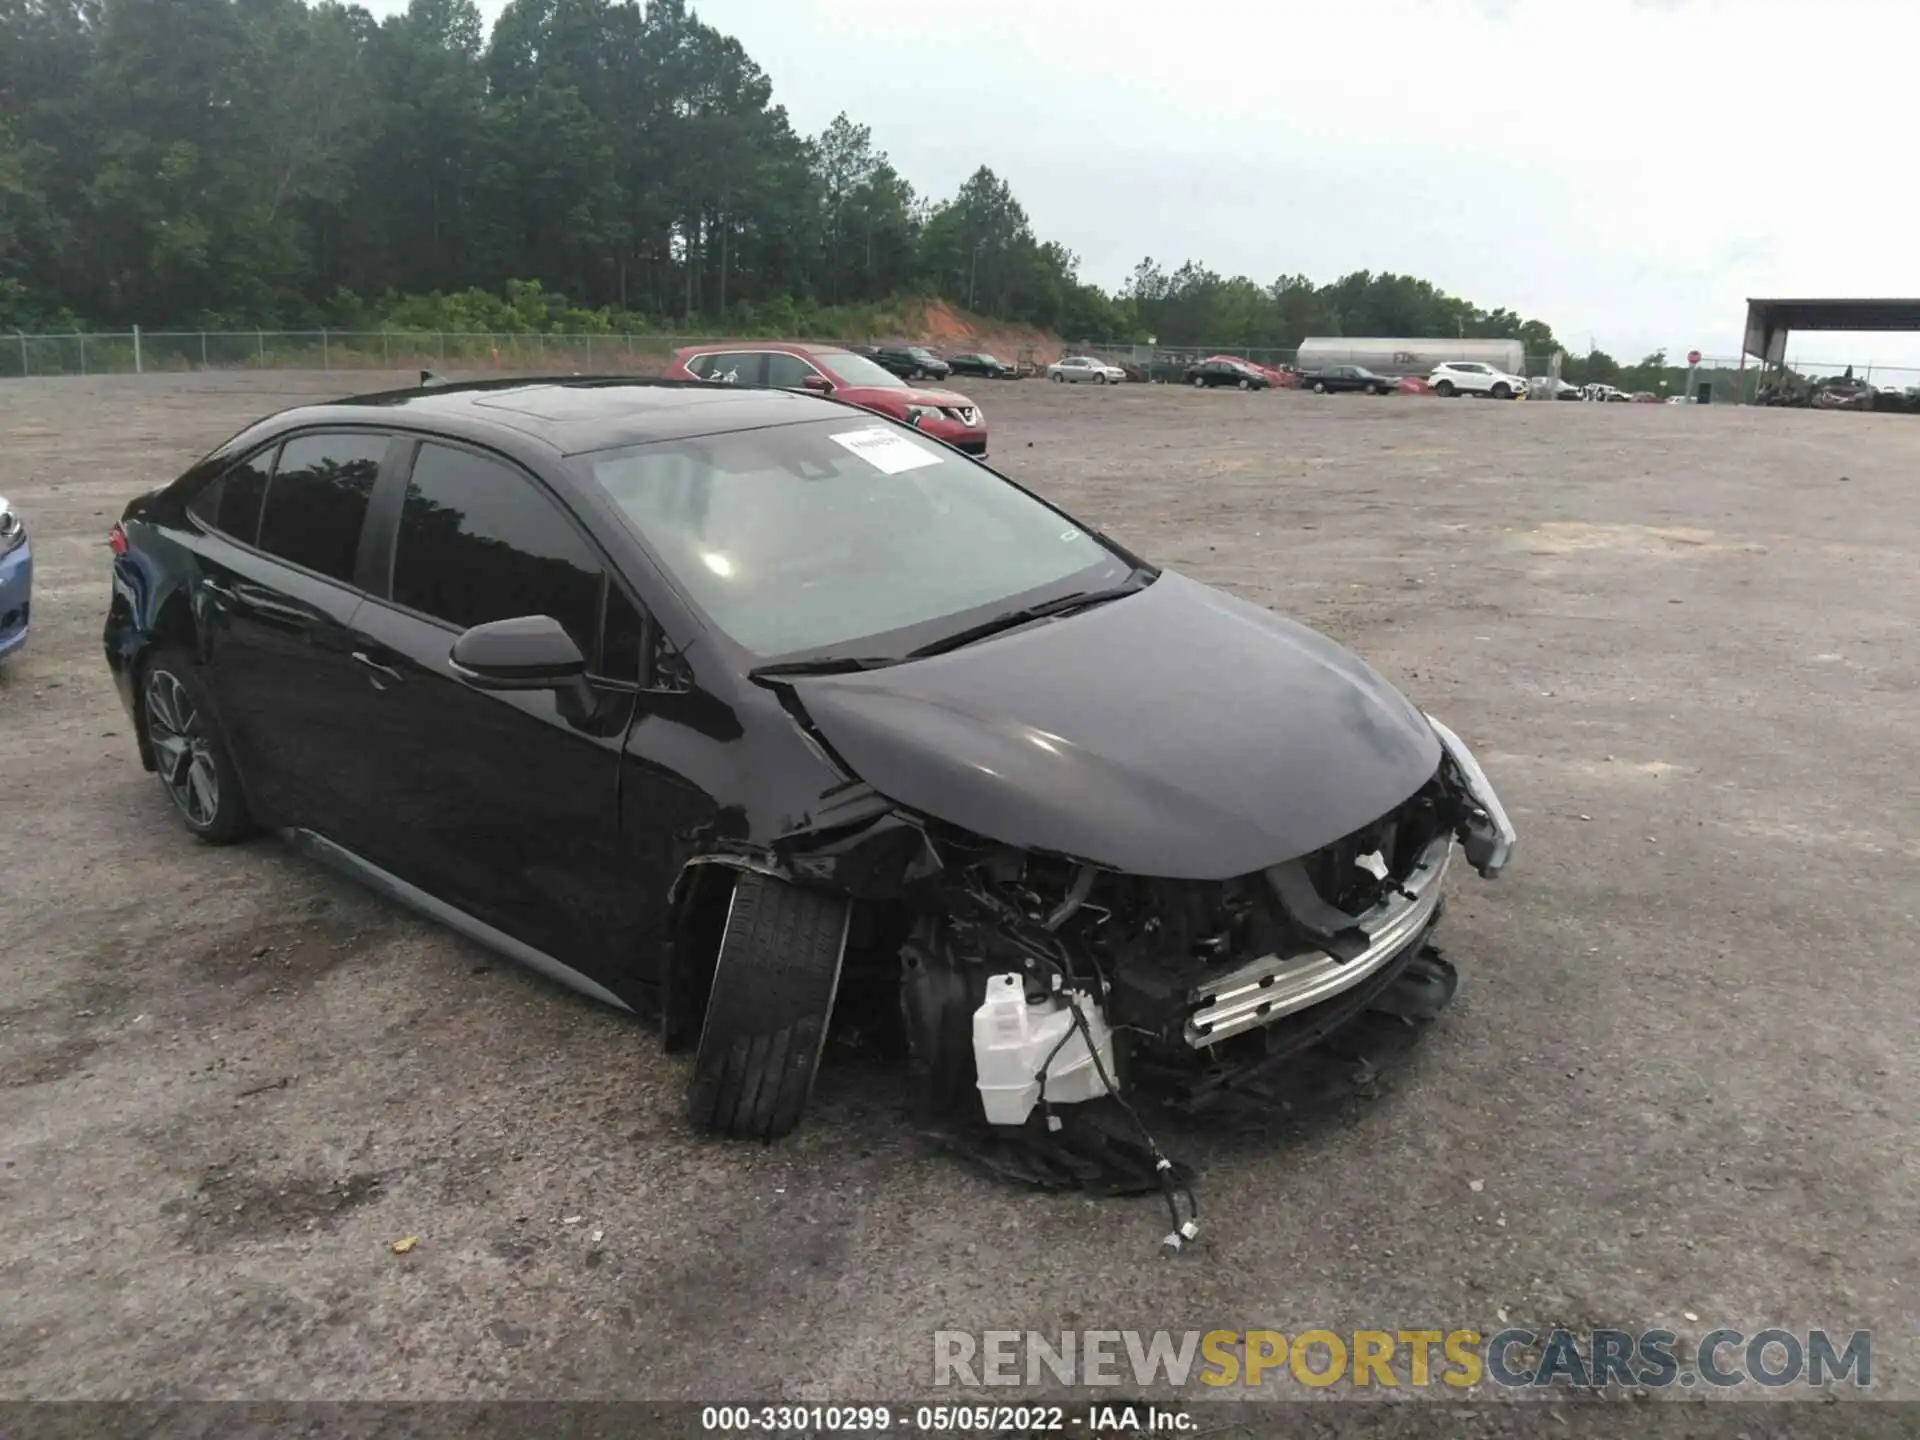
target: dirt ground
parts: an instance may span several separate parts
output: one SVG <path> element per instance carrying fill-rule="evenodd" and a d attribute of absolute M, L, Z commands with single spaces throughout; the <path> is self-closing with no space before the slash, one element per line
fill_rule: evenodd
<path fill-rule="evenodd" d="M 321 872 L 269 839 L 221 851 L 190 840 L 139 763 L 100 653 L 109 527 L 124 505 L 266 410 L 339 391 L 340 376 L 269 374 L 10 382 L 0 387 L 0 486 L 29 524 L 38 572 L 33 640 L 0 673 L 0 1396 L 799 1398 L 824 1401 L 927 1393 L 935 1329 L 1569 1326 L 1873 1329 L 1876 1391 L 1919 1398 L 1920 970 L 1914 963 L 1920 721 L 1920 421 L 1856 415 L 978 383 L 1001 466 L 1158 561 L 1303 619 L 1351 645 L 1475 744 L 1523 835 L 1515 866 L 1494 885 L 1459 871 L 1445 939 L 1465 986 L 1409 1070 L 1328 1122 L 1260 1137 L 1182 1134 L 1172 1148 L 1201 1167 L 1205 1235 L 1195 1255 L 1159 1259 L 1159 1203 L 1027 1194 L 983 1177 L 912 1139 L 886 1075 L 833 1056 L 804 1131 L 770 1148 L 699 1139 L 679 1115 L 687 1062 L 663 1056 L 653 1034 Z"/>

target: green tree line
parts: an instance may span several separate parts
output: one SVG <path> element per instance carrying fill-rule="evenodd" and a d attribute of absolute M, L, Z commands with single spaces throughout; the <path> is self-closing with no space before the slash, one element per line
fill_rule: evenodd
<path fill-rule="evenodd" d="M 1554 348 L 1549 328 L 1503 309 L 1484 310 L 1413 277 L 1358 272 L 1321 286 L 1293 274 L 1265 284 L 1187 263 L 1169 271 L 1148 259 L 1113 293 L 1080 279 L 1074 253 L 1038 236 L 1008 184 L 984 164 L 948 199 L 921 196 L 864 127 L 843 113 L 816 135 L 799 134 L 744 47 L 675 0 L 512 0 L 489 33 L 471 0 L 414 0 L 405 14 L 378 21 L 359 6 L 298 0 L 0 0 L 0 328 L 299 328 L 638 329 L 650 326 L 802 334 L 885 325 L 906 297 L 938 297 L 989 318 L 1039 326 L 1071 339 L 1286 348 L 1310 334 L 1518 336 L 1538 355 Z"/>

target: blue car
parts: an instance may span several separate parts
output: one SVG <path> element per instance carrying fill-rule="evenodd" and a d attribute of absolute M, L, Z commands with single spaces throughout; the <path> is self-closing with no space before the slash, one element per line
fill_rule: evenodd
<path fill-rule="evenodd" d="M 4 498 L 0 498 L 0 658 L 23 645 L 28 634 L 32 571 L 31 553 L 24 525 Z"/>

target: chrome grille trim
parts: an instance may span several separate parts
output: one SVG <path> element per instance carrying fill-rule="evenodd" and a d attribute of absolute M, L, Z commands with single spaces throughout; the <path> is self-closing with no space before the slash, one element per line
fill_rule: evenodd
<path fill-rule="evenodd" d="M 1439 904 L 1453 848 L 1453 836 L 1444 833 L 1431 842 L 1403 883 L 1404 889 L 1359 916 L 1359 927 L 1370 937 L 1367 949 L 1345 964 L 1322 951 L 1288 957 L 1264 956 L 1196 987 L 1184 1034 L 1189 1044 L 1198 1049 L 1330 999 L 1357 984 L 1382 967 L 1427 926 Z"/>

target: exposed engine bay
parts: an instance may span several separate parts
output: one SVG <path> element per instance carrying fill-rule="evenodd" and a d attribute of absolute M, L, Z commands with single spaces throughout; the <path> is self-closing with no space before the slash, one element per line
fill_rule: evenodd
<path fill-rule="evenodd" d="M 780 875 L 798 884 L 828 885 L 852 897 L 838 1010 L 868 1027 L 891 1022 L 913 1078 L 916 1106 L 931 1131 L 1008 1177 L 1109 1192 L 1165 1188 L 1175 1218 L 1168 1247 L 1178 1249 L 1193 1217 L 1173 1202 L 1187 1175 L 1162 1152 L 1133 1101 L 1142 1097 L 1163 1114 L 1291 1105 L 1311 1091 L 1344 1092 L 1364 1085 L 1453 999 L 1456 974 L 1431 943 L 1455 846 L 1483 876 L 1497 875 L 1513 851 L 1514 832 L 1478 765 L 1457 737 L 1434 722 L 1443 757 L 1429 781 L 1384 815 L 1322 848 L 1225 881 L 1154 879 L 981 838 L 944 822 L 913 814 L 856 785 L 775 850 Z"/>

